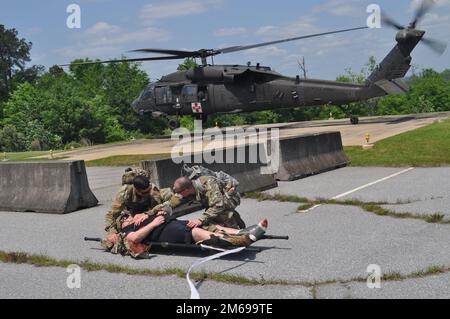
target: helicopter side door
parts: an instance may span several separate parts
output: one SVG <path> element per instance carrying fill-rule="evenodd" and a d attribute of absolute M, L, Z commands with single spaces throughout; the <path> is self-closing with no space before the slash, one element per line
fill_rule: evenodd
<path fill-rule="evenodd" d="M 164 86 L 160 87 L 156 87 L 155 90 L 155 97 L 156 105 L 162 105 L 164 106 L 173 104 L 173 95 L 170 86 Z"/>
<path fill-rule="evenodd" d="M 207 105 L 207 100 L 205 90 L 201 87 L 195 84 L 189 84 L 184 86 L 181 93 L 182 105 L 183 114 L 187 114 L 198 115 L 200 116 L 207 113 L 206 107 Z"/>

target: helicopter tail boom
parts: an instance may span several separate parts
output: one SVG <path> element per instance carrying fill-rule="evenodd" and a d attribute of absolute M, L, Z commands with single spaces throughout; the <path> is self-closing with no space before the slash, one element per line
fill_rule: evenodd
<path fill-rule="evenodd" d="M 371 85 L 375 84 L 380 81 L 388 81 L 405 77 L 411 67 L 412 57 L 409 55 L 420 40 L 411 48 L 407 48 L 401 45 L 402 44 L 397 44 L 367 79 L 367 84 Z"/>
<path fill-rule="evenodd" d="M 427 46 L 438 55 L 442 55 L 446 51 L 447 44 L 438 40 L 428 38 L 424 38 L 425 32 L 416 28 L 418 24 L 429 10 L 435 5 L 435 1 L 431 0 L 420 1 L 413 20 L 409 25 L 403 26 L 387 16 L 383 14 L 382 20 L 385 25 L 392 27 L 398 30 L 396 37 L 397 44 L 380 64 L 369 77 L 366 82 L 369 92 L 365 92 L 373 95 L 373 97 L 380 96 L 387 94 L 405 93 L 408 89 L 406 85 L 402 83 L 399 79 L 405 77 L 411 67 L 411 54 L 418 44 L 421 42 Z"/>

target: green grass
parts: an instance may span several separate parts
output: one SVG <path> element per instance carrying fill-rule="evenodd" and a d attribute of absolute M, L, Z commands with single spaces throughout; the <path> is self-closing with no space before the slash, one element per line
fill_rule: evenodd
<path fill-rule="evenodd" d="M 29 152 L 28 152 L 6 153 L 6 157 L 8 161 L 20 161 L 41 160 L 48 160 L 46 159 L 41 159 L 43 158 L 38 159 L 32 158 L 38 156 L 50 155 L 50 151 L 31 151 Z M 4 154 L 2 151 L 0 154 L 0 161 L 4 159 Z M 54 151 L 54 154 L 58 154 L 56 153 L 61 152 L 63 151 Z M 62 158 L 57 158 L 60 159 Z"/>
<path fill-rule="evenodd" d="M 385 139 L 376 143 L 373 149 L 369 150 L 364 150 L 360 147 L 354 146 L 344 148 L 345 152 L 349 158 L 353 166 L 402 166 L 427 167 L 446 166 L 450 165 L 450 120 L 440 122 L 436 122 L 428 126 L 422 128 Z"/>
<path fill-rule="evenodd" d="M 86 162 L 86 166 L 90 167 L 105 166 L 139 166 L 140 161 L 147 160 L 154 160 L 159 159 L 170 158 L 170 154 L 151 154 L 147 155 L 125 155 L 113 156 L 101 159 L 89 161 Z"/>
<path fill-rule="evenodd" d="M 94 263 L 87 260 L 81 262 L 66 260 L 59 260 L 41 255 L 34 255 L 18 252 L 8 252 L 0 251 L 0 262 L 14 264 L 26 264 L 33 265 L 37 267 L 59 267 L 66 268 L 70 265 L 77 264 L 83 269 L 89 272 L 100 271 L 105 271 L 111 273 L 118 273 L 131 275 L 159 277 L 166 276 L 177 276 L 184 279 L 187 273 L 183 270 L 178 268 L 156 269 L 140 269 L 110 264 Z M 282 280 L 262 280 L 235 275 L 218 273 L 195 272 L 191 274 L 191 279 L 196 280 L 209 280 L 213 281 L 239 285 L 262 285 L 266 284 L 277 285 L 289 285 L 289 282 Z"/>
<path fill-rule="evenodd" d="M 140 269 L 127 267 L 111 264 L 94 263 L 87 260 L 81 262 L 66 260 L 59 260 L 41 255 L 34 255 L 18 252 L 8 252 L 0 251 L 0 263 L 21 264 L 33 265 L 37 267 L 56 267 L 67 268 L 69 265 L 76 264 L 88 272 L 103 271 L 116 274 L 126 274 L 130 275 L 159 277 L 166 276 L 177 276 L 180 278 L 185 278 L 186 272 L 178 268 L 158 269 Z M 249 278 L 241 276 L 221 273 L 213 273 L 197 272 L 191 274 L 191 279 L 198 281 L 202 281 L 206 280 L 237 285 L 254 286 L 273 285 L 298 286 L 312 287 L 314 296 L 316 287 L 324 285 L 338 283 L 365 282 L 367 278 L 361 276 L 345 279 L 333 279 L 313 282 L 301 281 L 272 280 Z M 407 279 L 421 278 L 450 272 L 450 267 L 443 266 L 434 266 L 408 274 L 402 274 L 398 272 L 393 272 L 383 275 L 382 279 L 385 281 L 399 281 Z"/>
<path fill-rule="evenodd" d="M 259 201 L 264 201 L 268 200 L 273 201 L 284 202 L 305 203 L 309 203 L 310 201 L 309 199 L 296 196 L 287 195 L 275 194 L 271 194 L 259 192 L 249 192 L 244 194 L 244 198 L 255 199 Z"/>

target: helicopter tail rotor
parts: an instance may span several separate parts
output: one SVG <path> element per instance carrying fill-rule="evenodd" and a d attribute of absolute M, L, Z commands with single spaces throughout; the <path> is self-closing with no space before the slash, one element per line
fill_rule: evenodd
<path fill-rule="evenodd" d="M 447 44 L 441 41 L 430 38 L 425 38 L 422 36 L 426 33 L 424 31 L 420 31 L 416 29 L 417 26 L 424 17 L 432 8 L 436 4 L 436 0 L 422 0 L 414 15 L 414 18 L 410 24 L 406 26 L 401 25 L 384 13 L 383 12 L 382 19 L 382 23 L 385 25 L 393 28 L 399 30 L 396 38 L 399 43 L 404 43 L 408 41 L 414 42 L 413 39 L 416 39 L 417 41 L 421 41 L 427 46 L 434 52 L 439 55 L 442 55 L 446 50 Z"/>

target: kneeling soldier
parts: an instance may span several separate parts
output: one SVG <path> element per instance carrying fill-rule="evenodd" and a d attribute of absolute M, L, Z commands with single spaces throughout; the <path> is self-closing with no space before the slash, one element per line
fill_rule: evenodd
<path fill-rule="evenodd" d="M 163 207 L 165 202 L 170 200 L 173 196 L 173 193 L 168 189 L 159 190 L 154 184 L 152 184 L 146 176 L 138 175 L 133 180 L 132 184 L 126 184 L 122 186 L 113 203 L 111 210 L 106 214 L 105 221 L 106 223 L 105 230 L 108 234 L 120 232 L 120 226 L 118 226 L 118 221 L 123 214 L 134 216 L 138 214 L 145 213 L 151 215 L 153 214 L 152 208 L 156 206 Z"/>
<path fill-rule="evenodd" d="M 206 230 L 213 231 L 217 231 L 217 225 L 229 228 L 240 229 L 245 228 L 245 224 L 238 213 L 235 209 L 240 203 L 240 196 L 234 187 L 228 189 L 226 185 L 220 184 L 214 176 L 200 176 L 199 178 L 192 180 L 187 177 L 182 177 L 176 180 L 173 188 L 173 192 L 189 200 L 200 202 L 206 210 L 199 219 L 190 220 L 186 227 L 192 228 L 201 227 Z"/>

